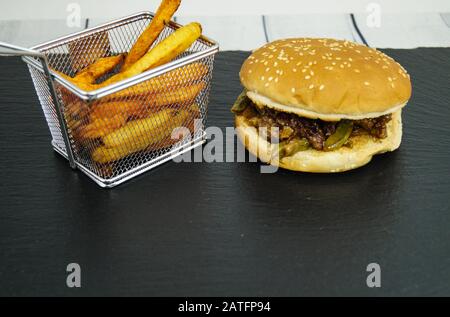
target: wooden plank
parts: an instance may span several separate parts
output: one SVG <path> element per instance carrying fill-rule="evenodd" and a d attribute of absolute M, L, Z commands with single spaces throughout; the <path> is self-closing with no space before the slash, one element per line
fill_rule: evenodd
<path fill-rule="evenodd" d="M 345 14 L 314 14 L 310 15 L 282 16 L 268 16 L 265 18 L 266 24 L 267 34 L 270 41 L 282 38 L 297 37 L 326 37 L 339 39 L 356 40 L 360 40 L 353 36 L 351 26 L 349 20 L 349 16 Z"/>
<path fill-rule="evenodd" d="M 177 17 L 177 23 L 184 24 L 194 21 L 199 21 L 202 25 L 204 34 L 219 43 L 221 50 L 251 50 L 257 48 L 266 43 L 261 16 L 220 16 L 215 17 L 197 16 L 192 16 L 188 17 Z"/>
<path fill-rule="evenodd" d="M 445 22 L 441 15 L 437 13 L 423 13 L 419 14 L 382 14 L 379 28 L 373 27 L 369 27 L 366 22 L 367 15 L 356 14 L 355 17 L 358 26 L 370 46 L 385 48 L 404 48 L 427 47 L 450 47 L 450 31 L 449 27 Z"/>
<path fill-rule="evenodd" d="M 413 1 L 409 0 L 345 0 L 340 1 L 332 0 L 279 0 L 275 1 L 267 0 L 230 0 L 224 1 L 196 0 L 194 1 L 184 1 L 177 13 L 181 16 L 191 16 L 195 15 L 204 16 L 269 15 L 290 15 L 326 13 L 336 14 L 341 13 L 365 13 L 369 3 L 376 2 L 381 6 L 384 12 L 412 12 L 416 13 L 425 12 L 450 12 L 450 1 L 444 0 Z M 0 12 L 0 19 L 54 19 L 67 17 L 70 11 L 69 4 L 78 3 L 82 17 L 99 18 L 116 18 L 142 11 L 155 11 L 161 0 L 135 0 L 131 1 L 115 0 L 47 0 L 41 1 L 15 0 L 8 1 L 6 5 L 2 5 Z"/>
<path fill-rule="evenodd" d="M 80 27 L 68 27 L 65 20 L 61 19 L 56 20 L 23 20 L 25 21 L 12 20 L 0 21 L 0 41 L 22 46 L 29 47 L 66 35 L 72 33 L 77 32 L 83 29 L 85 25 L 85 20 L 83 20 Z"/>

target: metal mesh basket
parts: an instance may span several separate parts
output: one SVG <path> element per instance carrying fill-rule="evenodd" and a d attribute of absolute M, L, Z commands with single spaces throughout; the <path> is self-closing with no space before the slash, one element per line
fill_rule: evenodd
<path fill-rule="evenodd" d="M 29 68 L 52 138 L 52 144 L 54 149 L 69 160 L 72 166 L 80 169 L 102 187 L 113 187 L 166 161 L 204 142 L 204 128 L 214 59 L 214 55 L 218 50 L 218 45 L 204 36 L 194 42 L 188 50 L 169 63 L 128 79 L 94 91 L 83 91 L 53 70 L 72 76 L 101 57 L 113 56 L 128 51 L 153 17 L 153 13 L 145 12 L 137 14 L 31 48 L 43 54 L 45 58 L 38 55 L 23 57 Z M 172 22 L 167 25 L 154 45 L 181 26 Z M 179 133 L 173 134 L 173 130 L 180 127 Z"/>

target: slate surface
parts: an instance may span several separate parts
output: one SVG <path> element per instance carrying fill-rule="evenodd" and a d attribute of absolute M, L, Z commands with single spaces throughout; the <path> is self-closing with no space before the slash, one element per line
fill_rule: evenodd
<path fill-rule="evenodd" d="M 399 151 L 377 157 L 366 167 L 339 175 L 317 175 L 280 171 L 274 174 L 259 174 L 260 163 L 168 163 L 112 190 L 101 189 L 81 173 L 72 171 L 65 160 L 51 150 L 49 134 L 26 67 L 17 58 L 0 58 L 0 176 L 0 295 L 95 295 L 224 296 L 381 295 L 450 295 L 450 127 L 450 49 L 386 50 L 409 70 L 413 80 L 413 97 L 404 113 L 404 141 Z M 217 56 L 208 120 L 208 124 L 223 128 L 233 123 L 229 108 L 239 92 L 238 69 L 248 52 L 223 52 Z M 80 263 L 82 270 L 82 289 L 66 288 L 66 265 L 72 262 Z M 380 263 L 382 270 L 382 288 L 370 289 L 366 286 L 366 266 L 372 262 Z"/>

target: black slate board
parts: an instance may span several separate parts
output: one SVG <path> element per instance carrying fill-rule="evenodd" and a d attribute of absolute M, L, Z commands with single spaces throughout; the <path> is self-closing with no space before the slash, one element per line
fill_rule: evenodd
<path fill-rule="evenodd" d="M 67 162 L 51 150 L 49 134 L 26 67 L 17 58 L 0 58 L 0 93 L 1 172 L 0 193 L 0 295 L 139 295 L 224 296 L 379 295 L 450 295 L 450 127 L 450 49 L 385 50 L 407 68 L 413 80 L 413 98 L 404 112 L 404 141 L 399 151 L 377 157 L 366 167 L 339 175 L 317 175 L 280 171 L 275 174 L 259 174 L 260 163 L 169 163 L 113 190 L 102 190 L 81 173 L 71 171 Z M 238 70 L 247 52 L 227 52 L 217 55 L 208 124 L 223 128 L 234 124 L 229 108 L 240 91 Z M 76 262 L 82 266 L 82 289 L 66 288 L 66 264 Z M 372 262 L 380 263 L 382 270 L 382 288 L 370 289 L 366 286 L 366 265 Z"/>

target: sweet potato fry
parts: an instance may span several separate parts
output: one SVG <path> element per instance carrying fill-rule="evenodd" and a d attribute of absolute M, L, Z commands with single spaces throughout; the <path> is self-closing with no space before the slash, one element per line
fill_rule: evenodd
<path fill-rule="evenodd" d="M 157 67 L 170 61 L 190 47 L 192 43 L 200 37 L 202 29 L 199 23 L 194 22 L 180 28 L 162 41 L 148 52 L 140 59 L 124 71 L 117 74 L 102 83 L 101 86 L 103 87 L 111 84 L 137 75 L 151 68 Z"/>
<path fill-rule="evenodd" d="M 151 46 L 161 33 L 165 26 L 170 20 L 178 8 L 182 0 L 163 0 L 158 8 L 154 17 L 149 25 L 139 37 L 136 42 L 131 49 L 122 67 L 122 71 L 125 71 L 127 69 L 142 57 L 148 51 Z"/>
<path fill-rule="evenodd" d="M 82 70 L 78 73 L 76 75 L 73 79 L 74 81 L 79 82 L 90 84 L 94 84 L 96 79 L 106 74 L 112 70 L 123 61 L 125 54 L 120 54 L 115 56 L 105 57 L 99 59 L 94 63 L 88 66 Z"/>

